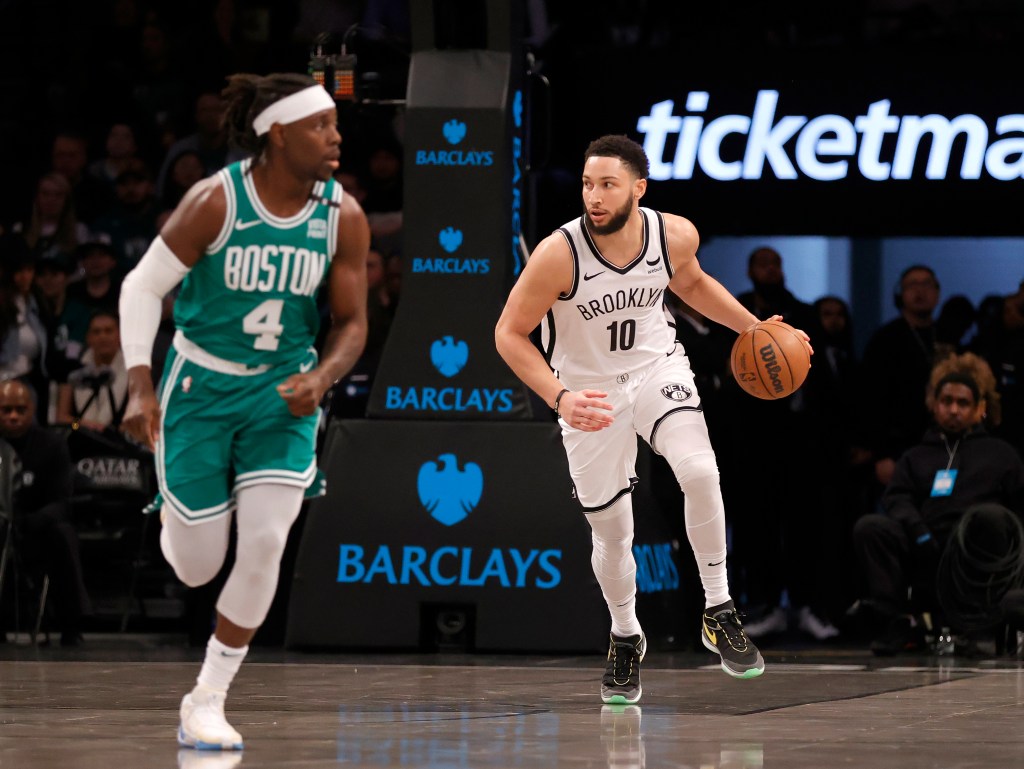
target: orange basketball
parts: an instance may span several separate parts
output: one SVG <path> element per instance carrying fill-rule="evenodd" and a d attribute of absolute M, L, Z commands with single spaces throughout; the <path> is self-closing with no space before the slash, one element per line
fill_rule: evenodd
<path fill-rule="evenodd" d="M 779 399 L 789 396 L 804 383 L 810 367 L 810 355 L 802 338 L 792 326 L 780 321 L 761 321 L 739 335 L 732 349 L 731 358 L 733 374 L 742 389 L 755 397 L 767 400 Z"/>

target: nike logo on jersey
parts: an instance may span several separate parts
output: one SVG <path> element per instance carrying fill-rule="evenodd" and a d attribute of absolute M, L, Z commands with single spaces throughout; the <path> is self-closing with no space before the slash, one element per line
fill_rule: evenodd
<path fill-rule="evenodd" d="M 713 567 L 720 565 L 725 562 L 726 559 L 722 559 L 722 560 L 716 563 L 708 563 L 708 566 Z"/>
<path fill-rule="evenodd" d="M 235 222 L 235 230 L 240 231 L 248 229 L 261 223 L 259 219 L 247 222 L 244 222 L 240 219 Z"/>
<path fill-rule="evenodd" d="M 604 270 L 600 272 L 591 275 L 585 274 L 583 277 L 584 281 L 588 281 L 599 276 L 599 275 L 603 274 Z"/>
<path fill-rule="evenodd" d="M 314 365 L 314 361 L 309 361 L 304 363 L 299 366 L 300 373 L 307 373 L 313 369 Z"/>
<path fill-rule="evenodd" d="M 660 257 L 656 257 L 655 259 L 651 260 L 647 260 L 646 263 L 649 266 L 654 266 L 658 265 L 661 261 Z"/>

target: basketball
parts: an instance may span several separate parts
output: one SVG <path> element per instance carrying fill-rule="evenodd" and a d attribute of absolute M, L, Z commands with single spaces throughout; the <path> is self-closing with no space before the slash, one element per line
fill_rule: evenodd
<path fill-rule="evenodd" d="M 802 338 L 792 326 L 780 321 L 761 321 L 739 335 L 733 346 L 731 356 L 733 374 L 742 389 L 757 398 L 768 400 L 784 398 L 796 391 L 804 383 L 810 367 L 810 355 Z"/>

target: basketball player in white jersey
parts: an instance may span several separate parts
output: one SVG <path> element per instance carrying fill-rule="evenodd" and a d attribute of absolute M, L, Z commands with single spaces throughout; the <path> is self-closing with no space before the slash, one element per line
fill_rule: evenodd
<path fill-rule="evenodd" d="M 742 629 L 727 584 L 725 519 L 718 470 L 689 363 L 673 332 L 662 302 L 667 287 L 703 315 L 739 333 L 758 321 L 723 286 L 703 272 L 696 258 L 699 236 L 690 220 L 638 206 L 647 186 L 648 160 L 641 146 L 624 136 L 605 136 L 592 142 L 586 152 L 582 179 L 583 215 L 560 228 L 537 246 L 511 293 L 496 328 L 496 348 L 514 372 L 558 414 L 575 493 L 593 530 L 593 568 L 612 616 L 610 648 L 600 693 L 605 704 L 631 704 L 641 699 L 640 666 L 648 645 L 635 611 L 636 567 L 632 553 L 633 519 L 630 493 L 634 486 L 638 434 L 668 460 L 685 495 L 685 523 L 705 593 L 702 642 L 720 655 L 723 671 L 736 678 L 752 678 L 764 672 L 764 659 Z M 541 323 L 544 354 L 530 341 L 529 334 Z"/>

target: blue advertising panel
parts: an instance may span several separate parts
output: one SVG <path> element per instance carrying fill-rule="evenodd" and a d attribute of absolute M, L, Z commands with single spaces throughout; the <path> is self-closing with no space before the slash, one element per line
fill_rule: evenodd
<path fill-rule="evenodd" d="M 386 422 L 342 419 L 332 424 L 322 465 L 327 478 L 327 495 L 312 502 L 303 531 L 290 599 L 287 644 L 292 647 L 417 648 L 432 646 L 437 621 L 454 612 L 471 618 L 465 645 L 476 650 L 599 651 L 607 641 L 609 616 L 591 567 L 591 533 L 572 491 L 557 425 L 535 423 Z M 637 528 L 633 551 L 637 564 L 638 612 L 651 638 L 676 632 L 683 594 L 700 597 L 699 583 L 691 579 L 692 564 L 680 567 L 678 547 L 661 512 L 645 490 L 646 477 L 634 495 Z"/>
<path fill-rule="evenodd" d="M 405 200 L 417 201 L 403 212 L 403 254 L 402 297 L 371 391 L 367 415 L 376 418 L 403 419 L 508 421 L 532 418 L 527 391 L 496 353 L 492 332 L 512 282 L 523 266 L 519 248 L 523 179 L 523 101 L 507 54 L 494 51 L 417 53 L 410 74 L 410 97 L 405 122 Z"/>

